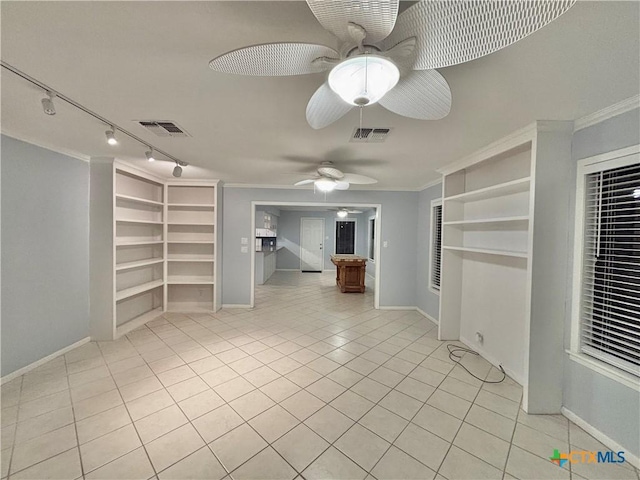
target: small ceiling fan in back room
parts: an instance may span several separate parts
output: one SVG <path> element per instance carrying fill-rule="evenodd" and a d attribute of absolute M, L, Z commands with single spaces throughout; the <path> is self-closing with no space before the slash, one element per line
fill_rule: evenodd
<path fill-rule="evenodd" d="M 577 0 L 422 0 L 398 15 L 399 0 L 307 0 L 307 4 L 321 25 L 336 36 L 341 44 L 338 51 L 323 45 L 304 43 L 268 43 L 240 48 L 214 58 L 209 64 L 212 69 L 220 72 L 256 76 L 283 76 L 307 74 L 329 71 L 328 78 L 310 99 L 306 111 L 307 122 L 315 129 L 324 128 L 342 117 L 354 107 L 362 107 L 376 103 L 401 116 L 426 120 L 438 120 L 448 115 L 452 101 L 451 92 L 445 79 L 436 69 L 467 62 L 492 53 L 518 41 L 546 25 L 568 10 Z"/>

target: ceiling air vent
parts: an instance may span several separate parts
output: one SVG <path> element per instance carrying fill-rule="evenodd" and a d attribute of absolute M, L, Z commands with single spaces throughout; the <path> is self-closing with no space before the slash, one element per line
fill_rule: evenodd
<path fill-rule="evenodd" d="M 352 136 L 349 142 L 362 143 L 381 143 L 385 141 L 391 130 L 390 128 L 355 128 Z"/>
<path fill-rule="evenodd" d="M 174 122 L 168 121 L 137 121 L 141 126 L 145 128 L 149 131 L 157 136 L 162 137 L 191 137 L 188 133 Z"/>

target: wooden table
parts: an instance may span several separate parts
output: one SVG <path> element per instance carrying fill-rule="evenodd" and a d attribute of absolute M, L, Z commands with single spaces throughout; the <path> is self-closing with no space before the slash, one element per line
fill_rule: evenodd
<path fill-rule="evenodd" d="M 331 255 L 331 261 L 337 268 L 336 282 L 342 293 L 364 293 L 365 289 L 364 283 L 366 270 L 366 264 L 367 258 L 354 255 Z"/>

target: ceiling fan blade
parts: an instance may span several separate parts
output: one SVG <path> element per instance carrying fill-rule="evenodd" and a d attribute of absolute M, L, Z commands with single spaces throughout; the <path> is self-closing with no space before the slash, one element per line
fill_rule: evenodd
<path fill-rule="evenodd" d="M 332 64 L 321 59 L 339 58 L 339 54 L 331 48 L 322 45 L 302 43 L 270 43 L 266 44 L 255 45 L 237 49 L 226 53 L 211 60 L 209 64 L 210 68 L 219 72 L 255 76 L 285 76 L 307 74 L 321 72 L 331 68 Z"/>
<path fill-rule="evenodd" d="M 349 30 L 349 23 L 355 24 L 365 29 L 366 33 L 365 43 L 377 43 L 387 37 L 393 30 L 398 14 L 399 0 L 307 0 L 308 5 L 317 19 L 323 27 L 331 32 L 344 42 L 354 42 Z"/>
<path fill-rule="evenodd" d="M 349 189 L 350 184 L 348 182 L 340 180 L 337 180 L 336 183 L 335 189 L 338 190 L 345 190 Z"/>
<path fill-rule="evenodd" d="M 359 214 L 363 213 L 363 211 L 357 210 L 349 209 L 346 211 L 350 214 Z"/>
<path fill-rule="evenodd" d="M 417 70 L 435 69 L 467 62 L 499 50 L 531 34 L 554 20 L 568 10 L 577 0 L 537 0 L 533 1 L 489 0 L 441 0 L 437 1 L 420 1 L 403 12 L 398 18 L 396 28 L 384 43 L 385 50 L 410 37 L 417 37 L 417 54 L 413 68 Z"/>
<path fill-rule="evenodd" d="M 314 180 L 316 179 L 307 179 L 294 183 L 294 186 L 300 186 L 310 184 L 316 181 Z"/>
<path fill-rule="evenodd" d="M 306 113 L 307 120 L 310 126 L 315 129 L 320 129 L 325 127 L 338 120 L 354 107 L 342 100 L 336 93 L 332 91 L 326 81 L 314 94 L 311 98 L 307 106 Z"/>
<path fill-rule="evenodd" d="M 351 184 L 374 184 L 378 182 L 376 179 L 362 175 L 356 174 L 346 173 L 341 180 L 343 182 L 347 182 Z"/>
<path fill-rule="evenodd" d="M 443 118 L 449 114 L 451 108 L 452 98 L 449 85 L 441 74 L 434 70 L 418 70 L 410 72 L 402 77 L 396 86 L 385 95 L 379 102 L 383 107 L 399 115 L 411 118 L 427 120 L 435 120 Z"/>

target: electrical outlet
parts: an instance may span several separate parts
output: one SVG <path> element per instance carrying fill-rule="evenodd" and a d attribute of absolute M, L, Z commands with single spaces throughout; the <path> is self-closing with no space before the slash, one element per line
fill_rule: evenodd
<path fill-rule="evenodd" d="M 483 344 L 484 338 L 482 333 L 478 331 L 478 332 L 475 333 L 476 342 L 480 344 Z"/>
<path fill-rule="evenodd" d="M 390 242 L 387 241 L 383 241 L 383 248 L 387 248 L 388 247 L 388 243 Z"/>
<path fill-rule="evenodd" d="M 241 246 L 241 253 L 248 253 L 248 246 Z"/>
<path fill-rule="evenodd" d="M 248 245 L 248 238 L 246 237 L 242 237 L 241 240 L 241 245 Z"/>

